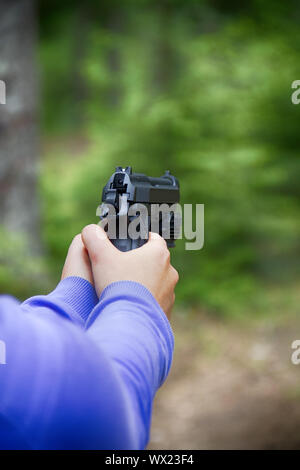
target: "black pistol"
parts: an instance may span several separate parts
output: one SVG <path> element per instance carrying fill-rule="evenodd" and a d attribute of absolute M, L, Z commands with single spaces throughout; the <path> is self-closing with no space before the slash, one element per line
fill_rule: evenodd
<path fill-rule="evenodd" d="M 147 242 L 149 232 L 153 227 L 151 219 L 152 210 L 150 206 L 163 204 L 167 209 L 167 213 L 159 212 L 157 221 L 158 233 L 165 238 L 169 248 L 175 246 L 176 230 L 176 211 L 168 210 L 172 206 L 179 202 L 180 197 L 178 180 L 167 170 L 162 177 L 150 177 L 144 174 L 137 173 L 133 173 L 131 167 L 117 167 L 116 170 L 109 179 L 102 192 L 102 203 L 97 210 L 97 215 L 100 216 L 101 224 L 107 232 L 112 243 L 121 251 L 125 252 L 139 247 Z M 138 238 L 132 238 L 128 229 L 132 221 L 136 219 L 137 215 L 130 215 L 131 209 L 142 206 L 147 209 L 145 218 L 141 218 L 141 212 L 138 211 L 139 215 L 139 225 L 143 223 L 143 230 Z M 113 222 L 115 227 L 112 234 L 109 229 L 109 223 Z M 165 232 L 163 227 L 169 224 L 169 229 Z M 163 233 L 167 233 L 166 237 Z"/>

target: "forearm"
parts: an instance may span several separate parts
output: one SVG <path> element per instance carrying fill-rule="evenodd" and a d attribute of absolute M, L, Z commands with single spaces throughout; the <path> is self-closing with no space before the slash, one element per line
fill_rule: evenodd
<path fill-rule="evenodd" d="M 89 335 L 113 361 L 116 370 L 129 393 L 131 407 L 133 411 L 136 431 L 140 449 L 145 447 L 148 441 L 151 419 L 152 404 L 154 396 L 157 390 L 167 377 L 172 361 L 174 342 L 173 334 L 168 320 L 151 293 L 142 285 L 134 282 L 123 281 L 111 284 L 102 293 L 99 303 L 88 318 L 86 326 Z"/>
<path fill-rule="evenodd" d="M 90 291 L 91 285 L 80 282 L 76 277 L 61 282 L 52 294 L 32 298 L 20 305 L 12 299 L 0 299 L 0 323 L 1 339 L 7 344 L 7 365 L 0 367 L 0 382 L 1 394 L 0 415 L 25 438 L 25 445 L 31 448 L 135 449 L 144 448 L 148 441 L 153 397 L 157 389 L 165 379 L 171 365 L 173 346 L 173 337 L 168 320 L 148 290 L 139 284 L 125 281 L 108 286 L 85 323 L 86 317 L 95 298 L 83 299 Z"/>
<path fill-rule="evenodd" d="M 26 316 L 20 307 L 13 299 L 5 299 L 0 302 L 0 322 L 1 338 L 6 344 L 6 364 L 0 367 L 0 387 L 1 391 L 0 418 L 8 424 L 5 429 L 12 428 L 23 440 L 23 445 L 19 442 L 16 448 L 48 449 L 86 449 L 135 448 L 136 444 L 130 426 L 127 401 L 122 384 L 111 365 L 111 361 L 86 333 L 76 325 L 59 315 L 37 315 L 28 311 Z M 0 446 L 5 447 L 5 441 L 1 441 Z"/>
<path fill-rule="evenodd" d="M 49 317 L 58 315 L 68 319 L 77 324 L 84 327 L 86 320 L 98 302 L 98 298 L 93 285 L 84 278 L 72 276 L 73 277 L 68 277 L 61 281 L 53 291 L 47 295 L 38 295 L 30 298 L 21 304 L 22 311 L 32 313 L 34 312 L 42 314 Z"/>

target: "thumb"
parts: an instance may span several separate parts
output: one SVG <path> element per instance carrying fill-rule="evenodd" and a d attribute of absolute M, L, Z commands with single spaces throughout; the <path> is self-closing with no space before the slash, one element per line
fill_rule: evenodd
<path fill-rule="evenodd" d="M 111 242 L 103 228 L 98 225 L 94 224 L 90 224 L 83 228 L 81 235 L 82 240 L 87 250 L 92 264 L 97 263 L 104 258 L 111 255 L 114 252 L 118 251 Z"/>

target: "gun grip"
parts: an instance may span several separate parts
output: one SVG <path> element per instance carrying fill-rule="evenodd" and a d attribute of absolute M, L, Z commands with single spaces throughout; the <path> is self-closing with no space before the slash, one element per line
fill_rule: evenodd
<path fill-rule="evenodd" d="M 135 240 L 128 238 L 126 239 L 112 239 L 111 241 L 114 246 L 118 249 L 123 252 L 126 252 L 140 247 L 144 245 L 147 241 L 148 240 L 139 238 Z"/>

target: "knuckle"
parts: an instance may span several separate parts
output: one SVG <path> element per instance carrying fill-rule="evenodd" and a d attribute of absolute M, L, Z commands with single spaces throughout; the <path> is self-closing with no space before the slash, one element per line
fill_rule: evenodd
<path fill-rule="evenodd" d="M 175 286 L 178 283 L 179 279 L 179 274 L 177 270 L 172 266 L 173 278 L 174 278 Z"/>

